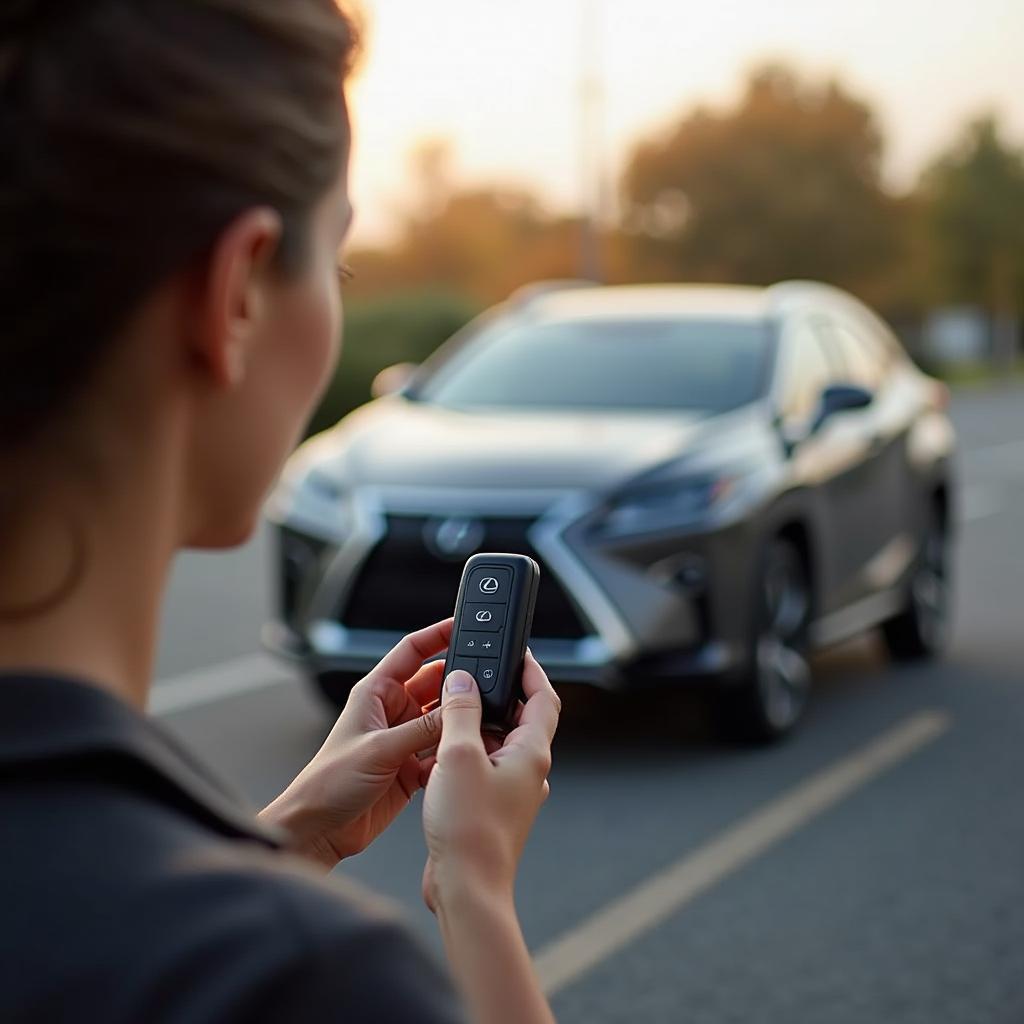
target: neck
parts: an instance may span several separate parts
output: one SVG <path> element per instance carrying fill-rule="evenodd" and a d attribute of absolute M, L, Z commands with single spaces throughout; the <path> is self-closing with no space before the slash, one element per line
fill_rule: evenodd
<path fill-rule="evenodd" d="M 147 702 L 158 636 L 162 594 L 177 544 L 174 503 L 161 501 L 161 496 L 174 491 L 158 486 L 160 473 L 152 470 L 131 477 L 131 489 L 96 504 L 53 492 L 27 509 L 20 529 L 1 538 L 4 553 L 0 592 L 0 672 L 29 671 L 73 676 L 98 685 L 143 710 Z"/>

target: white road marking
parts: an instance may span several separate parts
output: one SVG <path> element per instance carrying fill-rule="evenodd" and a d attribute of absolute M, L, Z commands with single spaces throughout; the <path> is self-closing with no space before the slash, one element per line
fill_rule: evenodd
<path fill-rule="evenodd" d="M 684 906 L 748 864 L 818 816 L 945 733 L 950 728 L 952 717 L 943 711 L 934 710 L 917 713 L 855 753 L 839 761 L 732 826 L 717 837 L 612 902 L 537 953 L 535 964 L 545 992 L 552 996 L 680 910 Z"/>
<path fill-rule="evenodd" d="M 298 677 L 296 672 L 268 655 L 258 653 L 241 657 L 173 678 L 157 682 L 150 693 L 149 710 L 156 715 L 167 715 L 250 693 L 261 691 L 285 683 L 294 683 Z"/>

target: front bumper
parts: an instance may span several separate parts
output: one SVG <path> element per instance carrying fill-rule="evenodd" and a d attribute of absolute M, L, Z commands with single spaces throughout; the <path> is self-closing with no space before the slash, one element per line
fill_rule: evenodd
<path fill-rule="evenodd" d="M 741 662 L 738 652 L 722 642 L 712 641 L 694 650 L 664 653 L 628 664 L 618 664 L 604 657 L 594 658 L 595 651 L 580 650 L 578 643 L 555 640 L 531 640 L 530 647 L 550 678 L 557 683 L 579 683 L 610 691 L 634 690 L 674 684 L 683 678 L 694 684 L 713 683 L 726 679 L 739 669 Z M 402 638 L 400 631 L 348 630 L 342 627 L 328 635 L 323 633 L 312 639 L 299 634 L 282 623 L 275 621 L 266 624 L 262 631 L 262 644 L 270 653 L 297 665 L 310 674 L 344 672 L 359 676 L 367 674 Z"/>
<path fill-rule="evenodd" d="M 447 561 L 416 548 L 416 538 L 432 523 L 473 516 L 484 528 L 481 550 L 517 551 L 539 559 L 548 591 L 539 604 L 530 647 L 553 680 L 587 684 L 611 690 L 641 687 L 680 679 L 711 680 L 730 676 L 741 666 L 745 650 L 738 631 L 731 639 L 715 625 L 715 608 L 742 604 L 730 593 L 730 576 L 715 567 L 723 552 L 737 548 L 730 530 L 692 532 L 609 546 L 596 541 L 589 527 L 593 509 L 587 496 L 574 493 L 417 493 L 360 489 L 347 516 L 354 527 L 342 542 L 315 541 L 298 578 L 290 579 L 282 567 L 282 619 L 265 625 L 263 644 L 275 654 L 301 664 L 309 672 L 367 673 L 407 632 L 450 615 L 464 555 Z M 271 515 L 283 534 L 299 538 L 310 532 L 299 516 Z M 693 576 L 695 564 L 704 567 L 697 580 L 680 578 L 683 570 Z"/>

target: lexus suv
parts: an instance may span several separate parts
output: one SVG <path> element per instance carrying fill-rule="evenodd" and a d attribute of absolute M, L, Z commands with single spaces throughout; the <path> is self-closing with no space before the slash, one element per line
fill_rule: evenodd
<path fill-rule="evenodd" d="M 537 287 L 516 295 L 464 329 L 420 367 L 392 368 L 381 376 L 386 393 L 303 445 L 291 459 L 266 510 L 279 538 L 279 617 L 264 628 L 268 648 L 301 664 L 327 697 L 341 704 L 350 688 L 402 635 L 451 614 L 462 565 L 477 550 L 529 554 L 543 567 L 530 646 L 553 680 L 617 689 L 701 684 L 709 690 L 723 724 L 752 739 L 773 740 L 792 730 L 806 707 L 811 681 L 807 653 L 877 626 L 897 658 L 925 658 L 941 652 L 948 628 L 953 430 L 946 414 L 948 391 L 916 368 L 883 321 L 847 293 L 816 283 L 790 282 L 764 288 L 715 286 Z"/>

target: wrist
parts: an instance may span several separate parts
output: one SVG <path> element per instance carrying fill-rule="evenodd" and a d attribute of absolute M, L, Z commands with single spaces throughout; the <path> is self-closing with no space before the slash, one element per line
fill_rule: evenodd
<path fill-rule="evenodd" d="M 326 838 L 320 813 L 305 798 L 300 787 L 294 783 L 259 814 L 261 820 L 282 831 L 287 835 L 289 849 L 326 870 L 331 870 L 345 856 Z"/>
<path fill-rule="evenodd" d="M 464 919 L 468 916 L 477 917 L 516 917 L 513 882 L 502 883 L 493 874 L 468 864 L 455 865 L 450 863 L 443 866 L 435 865 L 433 881 L 433 909 L 443 928 L 448 919 Z"/>

